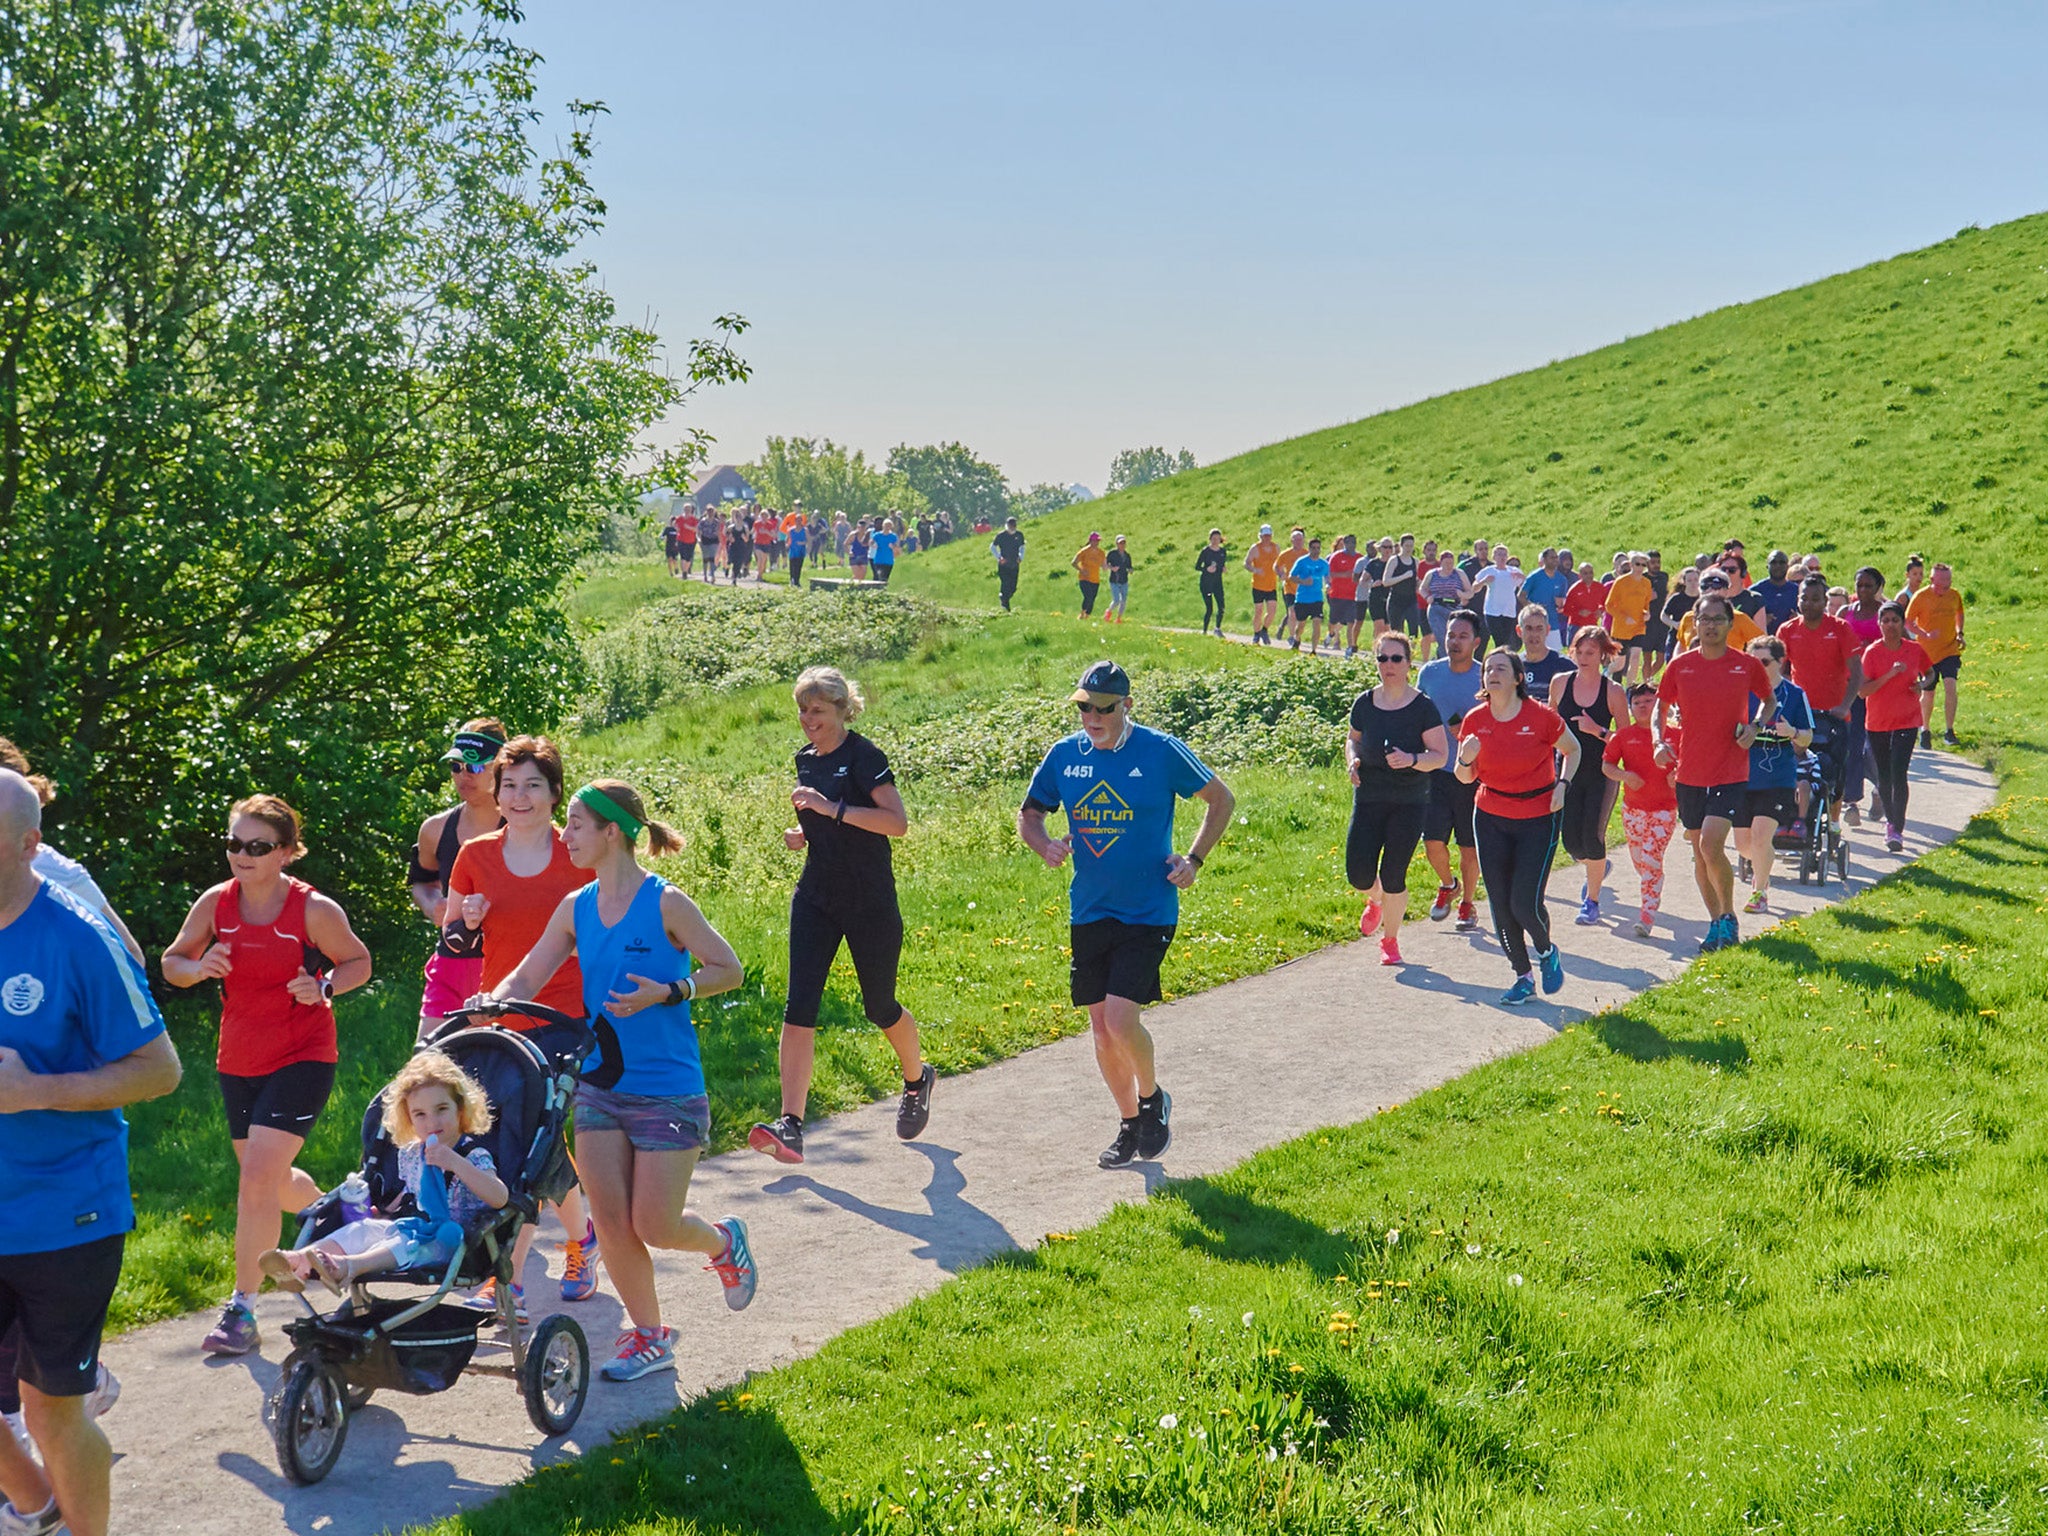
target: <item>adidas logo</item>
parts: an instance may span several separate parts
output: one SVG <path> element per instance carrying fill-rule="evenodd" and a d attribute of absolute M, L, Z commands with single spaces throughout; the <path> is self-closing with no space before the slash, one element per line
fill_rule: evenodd
<path fill-rule="evenodd" d="M 1133 767 L 1128 774 L 1128 778 L 1137 778 L 1142 777 L 1142 771 L 1137 767 Z"/>

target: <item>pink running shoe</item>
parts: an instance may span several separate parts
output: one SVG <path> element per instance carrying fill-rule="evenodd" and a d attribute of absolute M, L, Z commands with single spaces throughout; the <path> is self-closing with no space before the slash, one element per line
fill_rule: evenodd
<path fill-rule="evenodd" d="M 1380 963 L 1384 966 L 1397 966 L 1404 963 L 1398 947 L 1397 938 L 1383 937 L 1380 944 L 1381 954 Z"/>
<path fill-rule="evenodd" d="M 1359 930 L 1361 937 L 1369 937 L 1379 930 L 1382 918 L 1382 910 L 1381 903 L 1375 900 L 1369 900 L 1363 908 L 1359 923 Z"/>

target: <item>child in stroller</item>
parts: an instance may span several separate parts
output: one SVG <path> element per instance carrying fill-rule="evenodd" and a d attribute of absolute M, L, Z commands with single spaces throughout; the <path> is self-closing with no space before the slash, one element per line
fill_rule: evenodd
<path fill-rule="evenodd" d="M 492 1112 L 482 1086 L 443 1052 L 431 1048 L 413 1056 L 384 1091 L 382 1126 L 398 1149 L 398 1170 L 404 1194 L 410 1195 L 420 1214 L 390 1218 L 373 1215 L 355 1220 L 306 1247 L 265 1252 L 259 1267 L 284 1290 L 299 1291 L 315 1273 L 338 1296 L 359 1277 L 383 1271 L 447 1264 L 461 1244 L 463 1224 L 487 1210 L 501 1209 L 510 1197 L 489 1150 L 477 1140 L 491 1129 Z"/>

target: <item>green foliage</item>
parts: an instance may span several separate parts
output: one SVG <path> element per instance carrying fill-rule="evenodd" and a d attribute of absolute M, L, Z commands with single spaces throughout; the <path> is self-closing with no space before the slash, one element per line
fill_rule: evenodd
<path fill-rule="evenodd" d="M 578 105 L 565 152 L 548 159 L 529 140 L 535 57 L 511 39 L 512 5 L 262 0 L 165 8 L 138 0 L 28 0 L 0 11 L 0 209 L 0 443 L 0 724 L 61 787 L 52 837 L 93 866 L 145 933 L 161 934 L 194 885 L 218 875 L 217 836 L 228 800 L 258 788 L 282 792 L 309 810 L 319 879 L 365 917 L 403 907 L 399 870 L 448 725 L 483 710 L 533 728 L 555 720 L 579 667 L 558 590 L 607 509 L 631 504 L 627 462 L 638 434 L 683 398 L 650 333 L 623 323 L 578 249 L 604 213 L 587 177 L 595 107 Z"/>
<path fill-rule="evenodd" d="M 844 512 L 850 520 L 894 514 L 914 516 L 927 509 L 927 498 L 897 469 L 882 470 L 869 465 L 862 450 L 850 450 L 827 439 L 768 437 L 761 459 L 741 471 L 768 505 L 786 509 L 800 502 L 809 511 Z"/>
<path fill-rule="evenodd" d="M 1006 514 L 1009 490 L 1001 470 L 956 441 L 943 444 L 920 447 L 899 444 L 890 453 L 889 470 L 899 475 L 922 496 L 933 510 L 952 512 L 957 526 L 970 526 L 977 520 L 1000 521 Z"/>
<path fill-rule="evenodd" d="M 851 667 L 862 661 L 902 657 L 943 623 L 939 611 L 928 603 L 881 592 L 810 594 L 757 590 L 710 593 L 706 588 L 648 605 L 590 641 L 587 664 L 590 685 L 577 706 L 581 727 L 587 730 L 625 723 L 696 694 L 789 684 L 806 665 L 827 664 Z"/>
<path fill-rule="evenodd" d="M 1050 483 L 1039 483 L 1010 495 L 1008 512 L 1022 520 L 1038 517 L 1074 504 L 1076 498 L 1068 487 Z"/>
<path fill-rule="evenodd" d="M 1198 465 L 1191 451 L 1184 448 L 1175 453 L 1158 446 L 1121 450 L 1111 462 L 1106 490 L 1111 493 L 1130 489 L 1195 469 Z"/>

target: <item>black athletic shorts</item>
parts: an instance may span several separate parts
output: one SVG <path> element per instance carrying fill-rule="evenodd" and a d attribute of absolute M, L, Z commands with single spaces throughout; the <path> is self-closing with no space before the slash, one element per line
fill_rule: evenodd
<path fill-rule="evenodd" d="M 253 1125 L 271 1128 L 304 1138 L 309 1136 L 333 1089 L 337 1066 L 330 1062 L 303 1061 L 288 1064 L 264 1076 L 238 1076 L 219 1072 L 218 1079 L 232 1141 L 246 1140 Z"/>
<path fill-rule="evenodd" d="M 1309 602 L 1297 601 L 1292 605 L 1294 615 L 1298 620 L 1312 618 L 1322 618 L 1324 613 L 1324 604 L 1320 601 Z"/>
<path fill-rule="evenodd" d="M 1366 600 L 1368 617 L 1375 621 L 1386 621 L 1388 594 L 1386 588 L 1374 587 L 1368 593 Z"/>
<path fill-rule="evenodd" d="M 1621 642 L 1620 655 L 1625 656 L 1628 651 L 1635 650 L 1649 654 L 1658 652 L 1661 648 L 1646 630 L 1645 632 Z"/>
<path fill-rule="evenodd" d="M 1100 919 L 1071 926 L 1070 990 L 1072 1002 L 1079 1007 L 1093 1006 L 1112 995 L 1144 1005 L 1161 1000 L 1160 968 L 1177 927 L 1133 924 L 1114 919 Z"/>
<path fill-rule="evenodd" d="M 1346 626 L 1360 620 L 1359 604 L 1356 599 L 1331 597 L 1328 603 L 1328 615 L 1330 623 L 1334 626 Z"/>
<path fill-rule="evenodd" d="M 1277 601 L 1277 589 L 1259 589 L 1254 587 L 1251 592 L 1252 601 L 1256 603 L 1269 603 Z"/>
<path fill-rule="evenodd" d="M 1740 824 L 1747 825 L 1762 817 L 1768 817 L 1782 827 L 1790 825 L 1798 819 L 1796 793 L 1794 788 L 1746 788 Z"/>
<path fill-rule="evenodd" d="M 1958 653 L 1949 656 L 1933 663 L 1930 675 L 1935 678 L 1958 679 L 1962 656 Z"/>
<path fill-rule="evenodd" d="M 1413 598 L 1402 600 L 1390 594 L 1387 608 L 1386 619 L 1391 630 L 1413 637 L 1419 637 L 1428 631 L 1427 621 Z"/>
<path fill-rule="evenodd" d="M 18 1377 L 50 1397 L 80 1397 L 92 1391 L 97 1381 L 101 1335 L 122 1264 L 125 1234 L 114 1234 L 81 1245 L 38 1253 L 0 1255 L 0 1338 L 19 1326 L 17 1365 Z"/>
<path fill-rule="evenodd" d="M 1734 823 L 1741 818 L 1748 792 L 1746 782 L 1736 782 L 1705 787 L 1677 784 L 1675 790 L 1681 824 L 1687 830 L 1698 831 L 1708 817 L 1716 817 Z"/>
<path fill-rule="evenodd" d="M 683 542 L 676 545 L 676 553 L 681 560 L 687 562 L 694 561 L 696 546 L 694 542 Z"/>
<path fill-rule="evenodd" d="M 903 940 L 903 922 L 892 890 L 885 897 L 855 909 L 831 910 L 800 894 L 792 896 L 789 937 L 790 975 L 784 1017 L 787 1026 L 815 1028 L 829 972 L 843 942 L 851 959 L 862 996 L 863 1014 L 879 1028 L 894 1027 L 904 1014 L 895 992 Z"/>
<path fill-rule="evenodd" d="M 1426 842 L 1449 843 L 1453 841 L 1461 848 L 1476 848 L 1475 813 L 1477 785 L 1460 783 L 1453 772 L 1437 771 L 1430 775 L 1430 796 L 1424 818 L 1424 838 Z"/>

